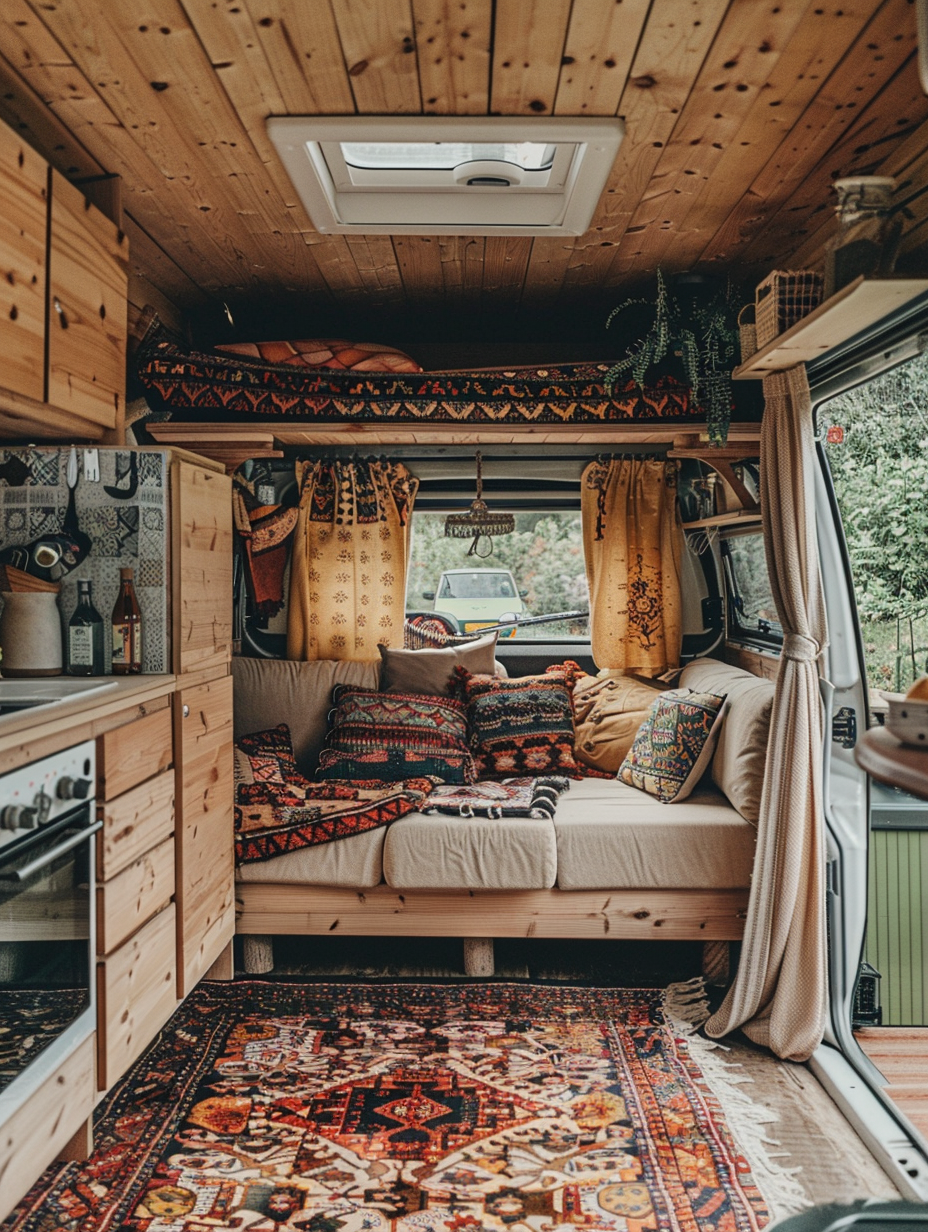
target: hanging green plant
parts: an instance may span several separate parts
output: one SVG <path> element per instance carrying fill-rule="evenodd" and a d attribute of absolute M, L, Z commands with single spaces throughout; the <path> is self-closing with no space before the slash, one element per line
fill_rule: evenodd
<path fill-rule="evenodd" d="M 733 403 L 731 376 L 738 352 L 737 302 L 730 284 L 707 292 L 702 286 L 691 288 L 685 302 L 668 288 L 663 272 L 658 268 L 655 301 L 642 298 L 629 299 L 611 311 L 606 321 L 607 329 L 618 315 L 635 306 L 653 307 L 654 315 L 648 331 L 628 347 L 626 355 L 614 363 L 606 375 L 607 385 L 612 385 L 623 373 L 629 373 L 639 388 L 643 388 L 650 372 L 672 354 L 679 359 L 694 402 L 705 413 L 711 443 L 723 445 L 727 438 Z"/>

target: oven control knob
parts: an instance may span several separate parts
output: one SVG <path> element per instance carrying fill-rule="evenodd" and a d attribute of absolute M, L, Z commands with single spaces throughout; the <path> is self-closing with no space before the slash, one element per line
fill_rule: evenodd
<path fill-rule="evenodd" d="M 86 799 L 89 795 L 91 787 L 91 780 L 87 778 L 73 778 L 65 775 L 58 782 L 56 788 L 56 795 L 60 800 L 81 799 Z"/>
<path fill-rule="evenodd" d="M 0 812 L 0 826 L 8 830 L 31 829 L 36 826 L 38 812 L 36 808 L 23 805 L 7 805 Z"/>
<path fill-rule="evenodd" d="M 33 804 L 38 816 L 37 817 L 38 825 L 42 826 L 46 824 L 49 818 L 54 802 L 52 797 L 46 791 L 41 791 L 35 796 Z"/>

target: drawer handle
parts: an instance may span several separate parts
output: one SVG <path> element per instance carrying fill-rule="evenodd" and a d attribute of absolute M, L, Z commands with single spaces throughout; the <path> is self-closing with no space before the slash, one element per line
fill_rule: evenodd
<path fill-rule="evenodd" d="M 182 714 L 184 718 L 189 717 L 190 711 L 189 705 L 184 704 L 182 708 Z"/>

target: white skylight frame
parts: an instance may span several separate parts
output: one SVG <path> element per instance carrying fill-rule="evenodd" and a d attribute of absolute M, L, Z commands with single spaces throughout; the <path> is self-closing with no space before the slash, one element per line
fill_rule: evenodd
<path fill-rule="evenodd" d="M 348 116 L 270 117 L 267 130 L 317 230 L 323 234 L 464 235 L 582 235 L 587 231 L 615 161 L 625 128 L 619 118 L 518 117 Z M 485 158 L 446 169 L 371 170 L 348 165 L 341 150 L 341 142 L 388 143 L 540 143 L 556 146 L 550 166 L 535 170 Z"/>

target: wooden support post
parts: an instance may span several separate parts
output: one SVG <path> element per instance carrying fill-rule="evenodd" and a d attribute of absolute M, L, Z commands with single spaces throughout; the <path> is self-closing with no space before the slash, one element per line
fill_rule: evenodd
<path fill-rule="evenodd" d="M 493 976 L 495 972 L 494 943 L 493 938 L 463 938 L 464 971 L 466 975 L 480 978 Z"/>
<path fill-rule="evenodd" d="M 246 973 L 252 975 L 269 973 L 274 968 L 273 937 L 269 935 L 244 935 L 243 940 L 243 960 Z"/>
<path fill-rule="evenodd" d="M 80 1126 L 68 1142 L 61 1148 L 56 1157 L 60 1161 L 85 1161 L 93 1152 L 93 1115 L 91 1114 Z"/>
<path fill-rule="evenodd" d="M 221 980 L 225 981 L 234 979 L 234 966 L 233 941 L 230 940 L 207 971 L 203 977 L 207 980 Z"/>
<path fill-rule="evenodd" d="M 726 986 L 730 981 L 730 943 L 726 941 L 708 941 L 703 944 L 702 961 L 702 973 L 707 984 L 715 986 Z"/>

